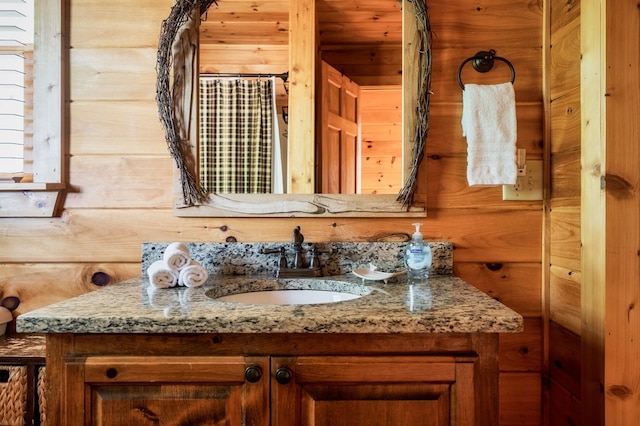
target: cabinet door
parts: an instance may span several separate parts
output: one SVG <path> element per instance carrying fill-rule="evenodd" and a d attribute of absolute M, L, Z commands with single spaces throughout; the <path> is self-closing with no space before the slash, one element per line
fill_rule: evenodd
<path fill-rule="evenodd" d="M 444 425 L 474 425 L 474 376 L 473 365 L 477 357 L 339 357 L 315 357 L 275 358 L 272 362 L 272 417 L 274 426 L 303 425 L 351 426 Z"/>
<path fill-rule="evenodd" d="M 268 357 L 170 357 L 152 356 L 146 357 L 96 356 L 84 358 L 67 359 L 65 363 L 66 385 L 65 389 L 66 395 L 65 425 L 141 425 L 156 424 L 179 425 L 268 425 L 269 376 Z"/>

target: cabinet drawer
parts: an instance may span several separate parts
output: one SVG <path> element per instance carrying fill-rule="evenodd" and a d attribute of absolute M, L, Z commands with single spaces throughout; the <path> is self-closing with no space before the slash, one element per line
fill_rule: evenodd
<path fill-rule="evenodd" d="M 24 417 L 27 409 L 27 366 L 22 366 L 0 365 L 0 424 L 7 425 L 25 425 Z"/>

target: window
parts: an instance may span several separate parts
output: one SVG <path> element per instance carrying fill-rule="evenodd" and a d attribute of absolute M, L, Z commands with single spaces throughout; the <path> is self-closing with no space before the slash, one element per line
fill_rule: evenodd
<path fill-rule="evenodd" d="M 8 0 L 0 4 L 0 177 L 4 178 L 13 176 L 25 172 L 24 161 L 24 150 L 25 142 L 29 147 L 30 125 L 32 106 L 32 73 L 33 43 L 33 1 Z"/>
<path fill-rule="evenodd" d="M 8 99 L 7 106 L 0 106 L 2 140 L 8 141 L 0 146 L 2 162 L 0 172 L 5 179 L 0 179 L 0 217 L 50 217 L 56 214 L 59 201 L 65 186 L 64 148 L 67 135 L 63 124 L 65 111 L 63 95 L 64 71 L 63 17 L 66 0 L 5 0 L 0 2 L 0 39 L 1 67 L 18 86 L 22 79 L 22 88 L 14 88 L 12 83 L 5 90 L 3 85 L 0 97 Z M 29 21 L 30 6 L 33 10 L 33 31 L 33 42 L 29 43 L 28 38 L 20 39 L 27 30 L 20 27 L 29 23 L 20 23 L 20 19 Z M 16 102 L 22 105 L 22 110 L 16 107 Z"/>

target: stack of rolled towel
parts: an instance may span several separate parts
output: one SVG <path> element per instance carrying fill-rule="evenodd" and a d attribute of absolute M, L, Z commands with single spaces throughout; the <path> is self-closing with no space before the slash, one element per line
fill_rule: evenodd
<path fill-rule="evenodd" d="M 183 243 L 175 242 L 170 244 L 166 249 L 161 260 L 157 260 L 148 267 L 147 272 L 151 285 L 158 288 L 168 288 L 177 286 L 194 287 L 202 286 L 206 281 L 208 277 L 208 272 L 200 263 L 192 259 L 188 249 Z"/>

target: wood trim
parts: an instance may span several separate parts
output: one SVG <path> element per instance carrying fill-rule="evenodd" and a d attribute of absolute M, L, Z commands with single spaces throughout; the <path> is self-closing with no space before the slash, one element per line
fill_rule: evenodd
<path fill-rule="evenodd" d="M 601 3 L 605 8 L 599 17 L 605 32 L 601 36 L 602 53 L 599 100 L 602 107 L 599 122 L 604 130 L 604 137 L 594 143 L 604 155 L 605 165 L 598 170 L 606 177 L 604 191 L 600 188 L 598 201 L 604 201 L 599 205 L 585 205 L 585 220 L 600 221 L 592 222 L 584 228 L 598 230 L 597 241 L 600 245 L 596 251 L 603 250 L 603 256 L 594 262 L 598 270 L 592 272 L 596 281 L 592 282 L 593 293 L 604 294 L 602 298 L 590 301 L 590 306 L 604 321 L 595 323 L 600 345 L 604 346 L 604 358 L 591 358 L 591 365 L 599 368 L 598 373 L 604 372 L 604 395 L 599 395 L 604 401 L 604 419 L 606 425 L 623 425 L 637 423 L 640 416 L 640 405 L 637 397 L 640 392 L 640 349 L 636 341 L 640 331 L 640 316 L 636 310 L 640 296 L 640 258 L 637 253 L 640 242 L 640 195 L 637 188 L 640 178 L 638 142 L 640 135 L 638 124 L 638 113 L 640 105 L 640 80 L 638 69 L 640 50 L 631 41 L 640 38 L 640 18 L 637 1 L 608 0 Z M 583 188 L 595 195 L 597 175 L 591 167 L 586 167 L 582 176 L 590 184 L 591 188 Z M 584 25 L 585 32 L 597 27 Z M 583 401 L 583 416 L 585 408 L 591 401 Z M 585 257 L 585 267 L 593 259 Z M 584 314 L 590 308 L 583 305 Z M 589 236 L 595 245 L 594 236 Z M 598 86 L 585 86 L 592 89 Z M 602 354 L 597 350 L 595 356 Z"/>
<path fill-rule="evenodd" d="M 0 217 L 52 217 L 56 215 L 60 209 L 65 192 L 62 188 L 51 190 L 33 189 L 29 183 L 27 188 L 19 188 L 8 190 L 4 190 L 0 188 Z M 53 186 L 62 185 L 64 188 L 64 184 L 50 184 Z M 45 186 L 48 184 L 40 184 Z"/>
<path fill-rule="evenodd" d="M 455 419 L 457 424 L 464 425 L 471 425 L 478 424 L 475 419 L 476 411 L 476 399 L 473 390 L 475 386 L 474 379 L 474 362 L 459 362 L 455 364 L 456 370 L 456 374 L 455 392 L 456 398 Z"/>
<path fill-rule="evenodd" d="M 66 382 L 65 375 L 66 366 L 64 360 L 64 356 L 72 351 L 74 338 L 75 337 L 61 334 L 47 334 L 46 339 L 47 352 L 46 356 L 47 376 L 47 381 L 48 385 L 45 391 L 47 403 L 47 417 L 49 424 L 66 424 L 64 417 L 65 413 L 62 410 L 62 401 L 67 400 L 66 395 L 67 388 L 61 385 L 55 386 L 52 384 L 62 384 Z"/>
<path fill-rule="evenodd" d="M 66 0 L 36 2 L 34 6 L 35 23 L 34 46 L 33 95 L 33 137 L 32 158 L 33 182 L 22 184 L 0 184 L 0 217 L 54 217 L 60 209 L 64 196 L 66 173 L 66 141 L 68 136 L 65 123 L 66 107 L 64 98 L 66 93 L 65 81 L 67 81 L 65 36 L 64 24 L 68 5 Z"/>
<path fill-rule="evenodd" d="M 472 345 L 476 353 L 480 355 L 474 367 L 474 377 L 473 381 L 476 389 L 486 392 L 494 396 L 493 398 L 487 398 L 483 404 L 476 404 L 474 408 L 476 420 L 480 421 L 485 425 L 498 425 L 499 421 L 498 417 L 499 411 L 499 398 L 495 398 L 496 392 L 499 388 L 499 377 L 481 373 L 484 371 L 495 371 L 499 370 L 499 336 L 496 334 L 475 334 L 471 335 Z M 476 401 L 482 400 L 477 397 Z"/>
<path fill-rule="evenodd" d="M 36 2 L 34 6 L 35 19 L 34 52 L 34 79 L 33 166 L 33 182 L 48 182 L 59 183 L 64 181 L 65 172 L 64 161 L 66 151 L 64 141 L 67 136 L 66 128 L 64 124 L 64 113 L 66 109 L 64 98 L 66 75 L 66 51 L 64 43 L 66 32 L 63 28 L 63 23 L 66 15 L 67 1 L 50 1 Z"/>
<path fill-rule="evenodd" d="M 246 194 L 211 194 L 207 203 L 200 206 L 183 207 L 179 205 L 175 206 L 174 215 L 181 217 L 283 217 L 351 217 L 422 217 L 426 216 L 426 210 L 419 205 L 412 206 L 409 210 L 396 201 L 397 195 L 393 194 L 367 195 L 333 194 L 252 194 L 248 202 Z"/>
<path fill-rule="evenodd" d="M 66 185 L 62 183 L 30 182 L 32 183 L 0 183 L 0 192 L 21 191 L 37 191 L 56 190 L 60 190 L 65 189 Z"/>
<path fill-rule="evenodd" d="M 606 35 L 607 21 L 606 2 L 586 2 L 581 5 L 581 27 L 590 29 L 581 33 L 581 110 L 582 132 L 581 215 L 582 269 L 583 278 L 581 287 L 582 325 L 582 372 L 581 387 L 582 419 L 589 419 L 594 424 L 604 424 L 604 403 L 602 389 L 604 382 L 605 303 L 607 255 L 605 248 L 606 226 L 607 228 L 605 192 L 601 188 L 601 180 L 606 172 L 605 162 L 607 115 L 605 92 L 607 71 L 606 50 Z"/>
<path fill-rule="evenodd" d="M 549 375 L 549 345 L 550 297 L 550 283 L 551 227 L 550 207 L 551 203 L 551 134 L 551 59 L 551 26 L 552 0 L 545 0 L 543 4 L 542 55 L 542 91 L 544 112 L 543 117 L 543 201 L 541 258 L 542 256 L 541 289 L 542 331 L 541 346 L 542 344 L 541 370 L 544 377 Z M 549 391 L 543 386 L 541 394 L 541 417 L 543 425 L 549 425 Z"/>
<path fill-rule="evenodd" d="M 310 52 L 316 52 L 316 33 L 315 0 L 290 1 L 289 20 L 289 43 L 290 47 L 289 58 L 289 102 L 297 107 L 289 110 L 288 135 L 288 140 L 291 141 L 288 154 L 288 191 L 295 193 L 314 193 L 314 143 L 296 143 L 302 141 L 315 141 L 315 83 L 316 71 L 315 67 L 316 57 Z"/>

